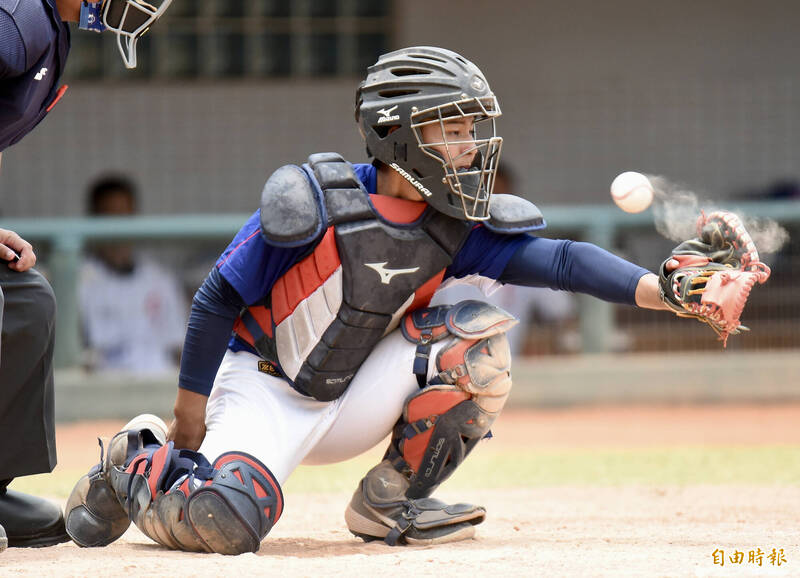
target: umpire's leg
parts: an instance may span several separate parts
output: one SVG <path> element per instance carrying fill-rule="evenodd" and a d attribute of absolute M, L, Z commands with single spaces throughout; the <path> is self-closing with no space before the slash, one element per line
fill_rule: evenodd
<path fill-rule="evenodd" d="M 44 546 L 67 540 L 60 509 L 44 500 L 6 489 L 7 484 L 15 477 L 52 471 L 56 463 L 54 423 L 53 354 L 56 305 L 53 291 L 46 279 L 34 269 L 19 273 L 10 269 L 0 260 L 0 286 L 3 296 L 2 331 L 0 345 L 0 439 L 11 443 L 0 443 L 0 524 L 5 528 L 10 546 Z"/>

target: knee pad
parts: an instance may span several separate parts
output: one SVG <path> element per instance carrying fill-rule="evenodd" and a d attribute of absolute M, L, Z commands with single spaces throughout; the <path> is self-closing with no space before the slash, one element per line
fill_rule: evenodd
<path fill-rule="evenodd" d="M 418 310 L 407 317 L 403 325 L 404 336 L 418 344 L 414 370 L 417 375 L 427 375 L 427 363 L 431 343 L 448 339 L 436 356 L 436 374 L 427 386 L 408 400 L 393 436 L 393 446 L 404 467 L 410 468 L 411 476 L 408 497 L 415 498 L 427 496 L 456 469 L 479 440 L 485 436 L 507 400 L 511 388 L 510 363 L 510 349 L 505 332 L 517 322 L 510 314 L 495 306 L 479 301 L 466 301 L 455 305 Z"/>
<path fill-rule="evenodd" d="M 511 389 L 510 367 L 511 363 L 510 347 L 505 333 L 518 322 L 514 317 L 500 308 L 482 301 L 464 301 L 452 306 L 442 306 L 417 310 L 406 317 L 402 326 L 403 336 L 417 345 L 413 371 L 421 382 L 420 387 L 438 384 L 451 385 L 467 394 L 485 411 L 495 414 L 501 410 Z M 436 374 L 428 384 L 427 377 L 431 343 L 447 340 L 436 356 Z"/>
<path fill-rule="evenodd" d="M 131 474 L 127 502 L 130 517 L 141 531 L 152 539 L 170 548 L 192 551 L 205 551 L 231 555 L 257 551 L 261 541 L 280 517 L 283 507 L 283 496 L 279 483 L 267 468 L 256 458 L 242 452 L 231 452 L 221 455 L 211 466 L 201 454 L 187 450 L 174 450 L 171 442 L 149 456 L 139 456 L 125 470 Z"/>
<path fill-rule="evenodd" d="M 281 516 L 283 507 L 283 495 L 279 484 L 270 471 L 255 458 L 243 453 L 232 452 L 221 455 L 214 463 L 215 474 L 210 482 L 203 485 L 188 498 L 188 513 L 192 526 L 203 541 L 215 552 L 226 554 L 235 554 L 257 551 L 262 540 Z"/>

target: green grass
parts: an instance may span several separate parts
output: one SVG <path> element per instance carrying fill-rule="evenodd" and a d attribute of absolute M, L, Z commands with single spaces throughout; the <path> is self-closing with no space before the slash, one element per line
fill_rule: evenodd
<path fill-rule="evenodd" d="M 479 448 L 458 470 L 446 485 L 451 488 L 501 488 L 570 485 L 658 485 L 739 484 L 745 485 L 800 484 L 800 446 L 760 446 L 756 447 L 709 447 L 622 449 L 574 449 L 496 452 L 482 456 Z M 350 490 L 374 462 L 357 459 L 333 466 L 317 467 L 300 467 L 287 484 L 287 490 L 302 492 Z"/>
<path fill-rule="evenodd" d="M 575 485 L 695 485 L 699 484 L 744 485 L 800 485 L 800 446 L 703 447 L 562 449 L 521 451 L 500 451 L 482 452 L 480 446 L 447 483 L 447 488 L 500 488 Z M 372 453 L 343 463 L 326 466 L 301 466 L 288 481 L 284 489 L 293 493 L 316 492 L 345 492 L 353 490 L 357 482 L 378 459 L 379 453 Z M 57 468 L 53 474 L 23 477 L 15 481 L 12 487 L 17 490 L 65 499 L 83 471 Z"/>

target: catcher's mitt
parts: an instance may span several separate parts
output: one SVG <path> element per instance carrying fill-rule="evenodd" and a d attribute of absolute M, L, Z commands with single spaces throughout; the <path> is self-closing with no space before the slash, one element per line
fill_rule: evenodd
<path fill-rule="evenodd" d="M 725 211 L 715 211 L 708 215 L 702 214 L 697 223 L 698 237 L 681 243 L 672 251 L 672 256 L 661 265 L 659 279 L 661 298 L 670 309 L 680 317 L 693 317 L 709 325 L 717 334 L 725 347 L 728 336 L 748 329 L 740 324 L 740 317 L 752 287 L 757 282 L 764 284 L 770 275 L 770 268 L 760 261 L 755 245 L 740 220 L 735 214 Z M 672 259 L 678 262 L 677 268 L 666 268 Z"/>

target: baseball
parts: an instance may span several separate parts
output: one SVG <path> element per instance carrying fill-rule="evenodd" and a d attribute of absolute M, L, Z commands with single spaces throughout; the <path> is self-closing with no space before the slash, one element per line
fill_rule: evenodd
<path fill-rule="evenodd" d="M 653 200 L 654 191 L 651 183 L 646 176 L 637 172 L 629 171 L 622 173 L 615 178 L 611 185 L 610 191 L 612 198 L 617 206 L 624 211 L 630 213 L 638 213 L 648 208 Z"/>

